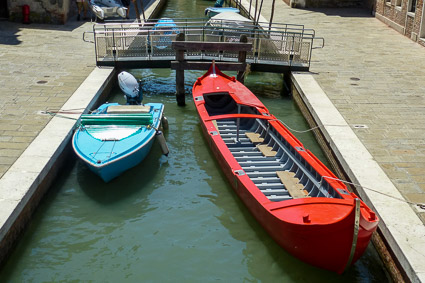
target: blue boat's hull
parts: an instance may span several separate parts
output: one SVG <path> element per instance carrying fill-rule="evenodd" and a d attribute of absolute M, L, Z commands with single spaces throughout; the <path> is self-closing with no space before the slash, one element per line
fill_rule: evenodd
<path fill-rule="evenodd" d="M 160 125 L 164 107 L 161 103 L 149 103 L 145 106 L 150 106 L 153 119 L 152 125 L 147 127 L 141 127 L 138 129 L 133 126 L 129 129 L 125 129 L 126 125 L 117 126 L 111 125 L 98 127 L 96 131 L 87 128 L 82 126 L 75 131 L 72 143 L 74 150 L 79 158 L 87 164 L 91 171 L 98 174 L 106 183 L 117 177 L 127 170 L 139 164 L 148 154 L 152 146 L 156 134 L 156 130 Z M 111 132 L 118 132 L 119 139 L 101 138 L 110 135 L 108 128 Z M 109 106 L 119 105 L 116 103 L 111 103 L 100 106 L 98 110 L 101 112 L 106 110 Z M 124 127 L 124 135 L 122 132 Z"/>
<path fill-rule="evenodd" d="M 98 175 L 106 182 L 108 182 L 117 177 L 129 169 L 139 164 L 148 154 L 152 146 L 154 139 L 152 138 L 149 142 L 142 147 L 128 155 L 114 162 L 110 163 L 105 166 L 97 166 L 88 162 L 89 169 Z"/>

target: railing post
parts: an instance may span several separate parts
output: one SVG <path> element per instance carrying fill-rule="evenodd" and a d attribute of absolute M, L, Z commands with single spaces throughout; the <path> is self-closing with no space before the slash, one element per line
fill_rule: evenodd
<path fill-rule="evenodd" d="M 246 59 L 247 51 L 239 51 L 238 60 L 239 63 L 246 63 Z M 237 80 L 242 83 L 244 83 L 245 71 L 245 70 L 243 71 L 238 71 L 237 76 Z M 240 37 L 240 42 L 243 43 L 247 43 L 248 41 L 247 35 L 243 34 Z"/>
<path fill-rule="evenodd" d="M 185 106 L 185 99 L 184 78 L 184 69 L 177 69 L 176 72 L 176 99 L 178 106 Z M 176 53 L 176 61 L 180 62 L 181 64 L 184 60 L 184 50 L 177 50 Z M 185 34 L 183 33 L 178 33 L 176 37 L 176 41 L 185 41 Z"/>

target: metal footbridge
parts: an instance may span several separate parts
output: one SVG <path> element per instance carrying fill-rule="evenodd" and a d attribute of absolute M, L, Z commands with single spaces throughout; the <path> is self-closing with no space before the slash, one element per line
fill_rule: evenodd
<path fill-rule="evenodd" d="M 242 33 L 248 37 L 248 43 L 252 43 L 252 50 L 247 52 L 246 61 L 253 71 L 277 72 L 298 71 L 309 71 L 312 49 L 324 47 L 324 39 L 315 37 L 315 31 L 311 29 L 306 29 L 303 25 L 279 24 L 260 23 L 256 25 L 224 20 L 192 19 L 174 19 L 175 27 L 155 27 L 155 20 L 148 22 L 116 23 L 94 24 L 93 29 L 97 66 L 113 66 L 121 68 L 169 68 L 172 61 L 176 60 L 176 50 L 171 46 L 177 34 L 184 33 L 186 41 L 205 42 L 238 42 Z M 188 50 L 185 54 L 185 60 L 208 61 L 215 60 L 219 62 L 238 62 L 238 51 L 222 51 Z"/>

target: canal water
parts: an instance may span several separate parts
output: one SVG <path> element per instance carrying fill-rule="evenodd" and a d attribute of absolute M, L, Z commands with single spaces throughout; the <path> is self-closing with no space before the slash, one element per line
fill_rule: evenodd
<path fill-rule="evenodd" d="M 178 107 L 175 100 L 175 73 L 169 70 L 155 69 L 151 70 L 128 70 L 143 82 L 144 102 L 160 102 L 165 104 L 165 113 L 169 121 L 169 129 L 164 132 L 171 152 L 168 157 L 162 156 L 159 145 L 155 143 L 148 157 L 139 165 L 106 185 L 79 161 L 72 158 L 44 199 L 35 214 L 32 221 L 10 258 L 0 271 L 0 282 L 56 282 L 60 281 L 131 282 L 386 282 L 390 280 L 371 244 L 363 257 L 342 276 L 307 265 L 288 254 L 273 241 L 251 215 L 232 190 L 207 146 L 203 137 L 190 92 L 193 83 L 202 72 L 186 71 L 186 107 Z M 294 129 L 305 130 L 308 126 L 291 98 L 284 95 L 283 76 L 276 74 L 249 73 L 245 83 L 276 116 Z M 198 0 L 169 1 L 163 16 L 174 17 L 202 17 L 203 9 L 214 2 Z M 325 158 L 310 133 L 293 133 L 325 163 Z M 126 103 L 117 86 L 108 101 Z"/>

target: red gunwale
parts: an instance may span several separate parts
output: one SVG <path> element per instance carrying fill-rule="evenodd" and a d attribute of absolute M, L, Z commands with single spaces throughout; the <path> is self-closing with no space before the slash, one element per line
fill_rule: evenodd
<path fill-rule="evenodd" d="M 234 157 L 221 137 L 214 126 L 213 120 L 244 118 L 267 120 L 272 127 L 294 148 L 305 148 L 302 144 L 274 115 L 270 114 L 265 106 L 244 86 L 232 78 L 222 73 L 218 69 L 211 66 L 208 72 L 196 81 L 193 87 L 193 97 L 201 121 L 203 132 L 209 143 L 226 176 L 229 180 L 233 188 L 252 213 L 278 244 L 297 257 L 313 265 L 340 273 L 344 271 L 348 261 L 353 239 L 355 208 L 355 201 L 358 197 L 354 193 L 342 194 L 337 189 L 348 191 L 343 182 L 327 178 L 324 179 L 343 199 L 319 197 L 304 198 L 273 202 L 266 197 L 246 174 L 238 175 L 242 168 Z M 216 93 L 228 93 L 238 104 L 255 107 L 261 115 L 245 114 L 229 114 L 210 116 L 205 107 L 205 100 L 198 98 Z M 360 224 L 357 245 L 352 262 L 356 261 L 365 250 L 372 234 L 376 229 L 378 222 L 376 215 L 361 200 L 360 205 Z M 298 152 L 320 175 L 338 179 L 333 173 L 308 150 Z M 309 224 L 303 221 L 305 215 L 309 216 Z"/>

